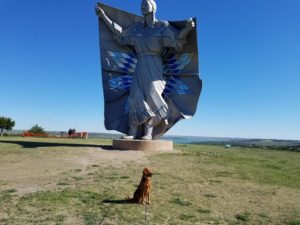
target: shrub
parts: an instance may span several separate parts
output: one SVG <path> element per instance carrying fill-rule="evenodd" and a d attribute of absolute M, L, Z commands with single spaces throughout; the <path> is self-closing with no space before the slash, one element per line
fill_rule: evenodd
<path fill-rule="evenodd" d="M 29 131 L 30 133 L 37 134 L 46 135 L 47 134 L 44 130 L 44 128 L 43 128 L 37 124 L 33 126 Z"/>

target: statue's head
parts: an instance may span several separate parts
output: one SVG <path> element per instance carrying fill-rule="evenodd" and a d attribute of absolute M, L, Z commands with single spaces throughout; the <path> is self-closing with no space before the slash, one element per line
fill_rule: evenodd
<path fill-rule="evenodd" d="M 142 0 L 141 7 L 141 11 L 143 15 L 144 16 L 149 14 L 153 14 L 151 13 L 155 14 L 157 9 L 157 6 L 154 0 Z"/>

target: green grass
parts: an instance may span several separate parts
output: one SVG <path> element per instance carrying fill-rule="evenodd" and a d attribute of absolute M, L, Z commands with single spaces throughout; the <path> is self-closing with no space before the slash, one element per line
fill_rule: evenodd
<path fill-rule="evenodd" d="M 290 221 L 289 220 L 288 225 L 300 225 L 300 220 L 296 220 L 292 221 Z"/>
<path fill-rule="evenodd" d="M 235 148 L 225 149 L 219 146 L 191 145 L 175 145 L 177 151 L 165 153 L 144 154 L 142 158 L 124 160 L 123 156 L 126 152 L 100 151 L 98 146 L 107 147 L 111 142 L 106 140 L 54 139 L 36 138 L 0 138 L 0 224 L 6 224 L 15 225 L 19 224 L 64 225 L 82 224 L 87 225 L 112 224 L 145 224 L 145 209 L 147 209 L 147 224 L 187 225 L 202 224 L 252 224 L 271 225 L 275 224 L 290 225 L 300 225 L 300 153 L 294 152 L 285 152 L 261 149 L 248 149 Z M 133 193 L 140 181 L 142 170 L 146 165 L 153 169 L 151 200 L 152 204 L 146 208 L 142 205 L 134 204 L 124 204 L 124 200 Z M 21 187 L 26 184 L 30 187 L 39 187 L 35 190 L 25 194 Z M 23 177 L 24 168 L 33 172 L 33 177 Z M 2 173 L 11 167 L 13 172 Z M 113 162 L 119 156 L 120 162 Z M 110 157 L 111 153 L 117 156 Z M 23 181 L 32 182 L 28 184 Z"/>
<path fill-rule="evenodd" d="M 84 180 L 84 178 L 83 177 L 73 176 L 72 178 L 77 181 Z"/>
<path fill-rule="evenodd" d="M 250 213 L 246 212 L 245 213 L 241 213 L 236 215 L 236 217 L 235 215 L 236 219 L 246 222 L 250 220 Z"/>
<path fill-rule="evenodd" d="M 205 214 L 208 214 L 212 211 L 208 209 L 203 209 L 201 208 L 197 210 L 197 212 Z"/>
<path fill-rule="evenodd" d="M 69 185 L 69 183 L 65 182 L 60 182 L 58 183 L 57 184 L 57 185 L 64 186 Z"/>
<path fill-rule="evenodd" d="M 180 206 L 188 206 L 192 205 L 192 202 L 191 202 L 187 200 L 183 200 L 179 198 L 175 198 L 170 201 L 170 202 L 174 204 L 176 204 Z"/>
<path fill-rule="evenodd" d="M 229 149 L 223 149 L 222 147 L 214 146 L 192 145 L 178 145 L 178 148 L 182 149 L 187 155 L 191 154 L 196 156 L 195 158 L 199 163 L 212 164 L 216 164 L 222 166 L 222 170 L 215 171 L 215 177 L 230 177 L 257 182 L 258 183 L 276 185 L 299 188 L 300 186 L 300 178 L 299 174 L 300 168 L 300 156 L 299 152 L 290 152 L 260 149 L 242 149 L 237 147 Z"/>

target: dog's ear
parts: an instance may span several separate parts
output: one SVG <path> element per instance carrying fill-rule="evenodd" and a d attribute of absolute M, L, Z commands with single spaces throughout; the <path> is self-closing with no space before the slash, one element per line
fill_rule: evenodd
<path fill-rule="evenodd" d="M 153 175 L 153 173 L 149 168 L 148 173 L 148 175 L 151 176 Z"/>
<path fill-rule="evenodd" d="M 147 175 L 148 172 L 148 168 L 144 168 L 143 173 L 144 176 Z"/>
<path fill-rule="evenodd" d="M 151 168 L 146 168 L 148 167 L 144 168 L 143 173 L 143 175 L 147 175 L 152 176 L 153 174 L 151 170 L 149 169 Z"/>

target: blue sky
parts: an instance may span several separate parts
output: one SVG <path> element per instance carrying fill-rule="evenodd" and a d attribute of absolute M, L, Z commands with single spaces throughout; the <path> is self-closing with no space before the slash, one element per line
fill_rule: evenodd
<path fill-rule="evenodd" d="M 300 24 L 300 0 L 189 0 L 183 1 L 157 0 L 158 7 L 157 18 L 165 20 L 181 20 L 196 16 L 198 23 L 198 40 L 201 78 L 203 82 L 203 89 L 197 111 L 193 119 L 180 121 L 167 134 L 224 137 L 272 138 L 283 139 L 300 139 Z M 36 123 L 48 130 L 65 131 L 72 127 L 79 131 L 105 132 L 102 85 L 101 81 L 98 30 L 97 18 L 94 13 L 95 0 L 74 1 L 68 0 L 32 0 L 22 1 L 0 0 L 0 115 L 13 118 L 16 122 L 15 129 L 28 129 Z M 140 15 L 140 0 L 103 0 L 102 2 Z"/>

